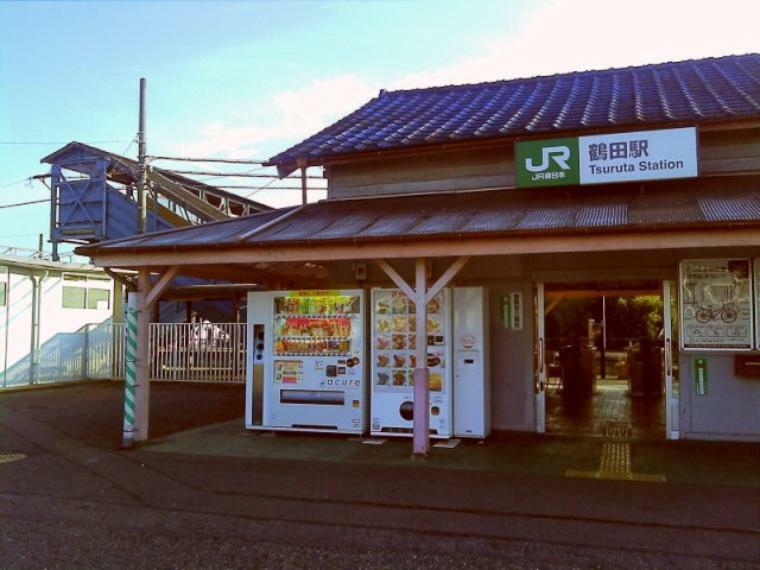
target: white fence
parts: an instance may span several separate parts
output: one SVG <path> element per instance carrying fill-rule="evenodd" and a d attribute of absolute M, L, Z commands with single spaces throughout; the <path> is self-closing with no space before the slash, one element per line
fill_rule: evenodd
<path fill-rule="evenodd" d="M 246 327 L 245 323 L 179 323 L 173 324 L 155 323 L 150 325 L 151 380 L 164 381 L 224 383 L 245 381 Z"/>
<path fill-rule="evenodd" d="M 246 325 L 242 323 L 153 323 L 149 329 L 150 378 L 154 381 L 224 383 L 245 383 L 246 343 Z M 36 362 L 29 355 L 12 367 L 0 383 L 0 387 L 9 388 L 95 379 L 123 379 L 126 362 L 125 355 L 126 333 L 125 324 L 109 323 L 86 325 L 75 333 L 59 334 L 41 347 Z"/>

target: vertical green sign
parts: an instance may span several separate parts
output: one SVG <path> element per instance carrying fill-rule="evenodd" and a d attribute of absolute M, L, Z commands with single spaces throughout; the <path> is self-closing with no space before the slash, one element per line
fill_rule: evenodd
<path fill-rule="evenodd" d="M 510 329 L 512 320 L 511 303 L 511 295 L 505 295 L 501 297 L 502 311 L 502 321 L 504 329 Z"/>
<path fill-rule="evenodd" d="M 555 139 L 518 142 L 516 146 L 517 187 L 531 187 L 568 185 L 576 185 L 580 183 L 579 153 L 579 142 L 577 137 Z"/>
<path fill-rule="evenodd" d="M 707 358 L 697 358 L 695 361 L 694 369 L 696 392 L 697 395 L 704 396 L 708 394 L 708 379 Z"/>

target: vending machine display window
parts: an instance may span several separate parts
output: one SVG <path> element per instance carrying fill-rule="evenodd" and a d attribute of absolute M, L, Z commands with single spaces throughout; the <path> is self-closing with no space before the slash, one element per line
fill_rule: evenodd
<path fill-rule="evenodd" d="M 376 291 L 374 301 L 374 380 L 375 385 L 378 389 L 391 391 L 408 388 L 414 385 L 414 370 L 417 366 L 415 353 L 416 345 L 416 326 L 415 305 L 400 291 Z M 431 391 L 440 392 L 444 389 L 444 370 L 446 366 L 446 334 L 442 312 L 443 296 L 440 294 L 428 303 L 426 328 L 428 349 L 427 356 L 427 364 L 430 370 L 429 379 L 429 387 Z"/>
<path fill-rule="evenodd" d="M 274 355 L 279 356 L 352 356 L 352 348 L 360 331 L 353 321 L 360 313 L 359 296 L 337 295 L 329 296 L 325 295 L 275 296 L 274 303 Z"/>

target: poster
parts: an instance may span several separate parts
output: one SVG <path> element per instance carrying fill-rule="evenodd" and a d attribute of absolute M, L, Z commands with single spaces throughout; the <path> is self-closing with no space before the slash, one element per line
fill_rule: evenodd
<path fill-rule="evenodd" d="M 681 333 L 682 347 L 686 349 L 729 350 L 748 350 L 752 349 L 753 333 L 753 324 L 750 271 L 750 259 L 714 259 L 712 260 L 683 260 L 680 266 Z"/>

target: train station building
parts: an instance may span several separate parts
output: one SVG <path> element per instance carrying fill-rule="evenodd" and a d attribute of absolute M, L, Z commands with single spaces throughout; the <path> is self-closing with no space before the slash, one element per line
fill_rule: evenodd
<path fill-rule="evenodd" d="M 381 92 L 361 108 L 270 160 L 282 177 L 306 168 L 322 168 L 329 185 L 327 200 L 78 247 L 100 267 L 137 274 L 138 289 L 132 308 L 135 375 L 127 378 L 126 398 L 134 403 L 133 438 L 148 438 L 147 333 L 152 307 L 181 277 L 258 285 L 247 297 L 247 383 L 245 421 L 247 429 L 359 433 L 387 437 L 413 437 L 415 453 L 427 453 L 431 439 L 486 438 L 493 430 L 650 438 L 760 441 L 760 54 L 743 55 L 463 85 Z"/>

